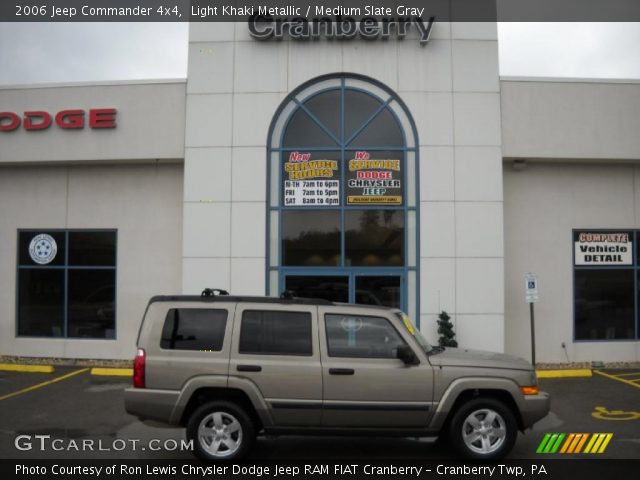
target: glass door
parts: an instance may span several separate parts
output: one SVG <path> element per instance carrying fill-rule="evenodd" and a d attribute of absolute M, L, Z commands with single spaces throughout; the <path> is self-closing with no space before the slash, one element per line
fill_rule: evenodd
<path fill-rule="evenodd" d="M 290 291 L 297 297 L 314 298 L 320 298 L 336 302 L 352 303 L 393 307 L 404 309 L 403 275 L 398 273 L 380 273 L 338 272 L 334 274 L 314 274 L 315 272 L 300 274 L 285 274 L 283 279 L 284 289 Z"/>
<path fill-rule="evenodd" d="M 359 274 L 355 274 L 355 290 L 353 293 L 353 303 L 369 305 L 378 305 L 398 308 L 402 308 L 403 304 L 402 299 L 402 279 L 401 275 L 375 275 L 369 274 L 365 275 Z"/>

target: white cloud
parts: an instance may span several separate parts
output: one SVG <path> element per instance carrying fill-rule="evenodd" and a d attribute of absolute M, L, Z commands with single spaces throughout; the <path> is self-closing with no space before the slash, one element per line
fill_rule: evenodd
<path fill-rule="evenodd" d="M 506 76 L 592 77 L 597 78 L 640 78 L 640 23 L 511 23 L 499 23 L 500 74 Z"/>
<path fill-rule="evenodd" d="M 0 85 L 17 84 L 161 78 L 184 78 L 187 74 L 188 23 L 0 23 Z M 617 78 L 640 78 L 640 23 L 500 23 L 499 28 L 500 69 L 503 76 L 539 76 Z"/>
<path fill-rule="evenodd" d="M 187 61 L 188 23 L 5 23 L 0 25 L 0 84 L 14 84 L 85 81 L 115 80 L 186 77 Z"/>

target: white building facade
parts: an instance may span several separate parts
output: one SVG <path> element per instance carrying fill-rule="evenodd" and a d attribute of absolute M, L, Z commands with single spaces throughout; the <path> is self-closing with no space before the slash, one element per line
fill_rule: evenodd
<path fill-rule="evenodd" d="M 451 314 L 460 346 L 530 356 L 528 307 L 524 298 L 524 273 L 536 272 L 540 283 L 537 317 L 538 362 L 635 361 L 639 359 L 636 252 L 636 163 L 640 158 L 640 84 L 499 79 L 496 23 L 434 23 L 427 44 L 414 27 L 403 40 L 253 39 L 246 23 L 197 23 L 190 26 L 188 80 L 0 89 L 0 237 L 6 247 L 0 254 L 0 351 L 1 355 L 88 358 L 131 358 L 138 327 L 149 296 L 165 293 L 198 293 L 207 286 L 240 295 L 279 295 L 283 290 L 342 301 L 395 306 L 406 310 L 432 342 L 437 342 L 436 317 L 443 310 Z"/>

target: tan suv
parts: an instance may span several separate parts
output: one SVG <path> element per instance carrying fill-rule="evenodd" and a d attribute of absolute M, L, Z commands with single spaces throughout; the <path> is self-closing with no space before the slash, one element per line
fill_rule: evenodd
<path fill-rule="evenodd" d="M 207 460 L 237 460 L 248 452 L 257 434 L 339 434 L 416 437 L 441 435 L 468 459 L 498 459 L 509 453 L 519 433 L 549 413 L 550 397 L 538 389 L 535 371 L 527 361 L 502 354 L 430 346 L 404 313 L 396 309 L 336 303 L 315 299 L 228 296 L 227 292 L 207 289 L 202 296 L 157 296 L 150 299 L 139 333 L 137 355 L 134 364 L 134 386 L 125 392 L 126 411 L 138 417 L 186 427 L 186 436 L 194 441 L 195 454 Z"/>

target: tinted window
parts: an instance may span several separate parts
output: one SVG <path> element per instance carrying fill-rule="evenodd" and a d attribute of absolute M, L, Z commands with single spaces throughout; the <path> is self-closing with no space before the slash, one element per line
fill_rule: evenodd
<path fill-rule="evenodd" d="M 64 284 L 64 271 L 60 269 L 27 268 L 19 270 L 18 326 L 18 335 L 57 337 L 64 337 L 64 301 L 65 297 Z"/>
<path fill-rule="evenodd" d="M 285 279 L 285 290 L 289 290 L 293 292 L 294 296 L 300 297 L 325 299 L 331 301 L 349 303 L 349 276 L 325 276 L 321 275 L 315 276 L 308 276 L 288 275 Z"/>
<path fill-rule="evenodd" d="M 283 233 L 283 265 L 292 266 L 335 266 L 340 264 L 340 213 L 336 211 L 287 211 L 282 213 Z"/>
<path fill-rule="evenodd" d="M 188 350 L 218 351 L 222 349 L 228 312 L 222 309 L 208 309 L 180 308 L 168 310 L 162 333 L 161 348 L 165 349 Z"/>
<path fill-rule="evenodd" d="M 397 346 L 406 344 L 387 319 L 376 317 L 341 315 L 331 314 L 325 316 L 325 319 L 329 356 L 336 357 L 383 358 L 397 358 Z"/>
<path fill-rule="evenodd" d="M 71 337 L 94 338 L 115 338 L 115 270 L 111 269 L 98 270 L 84 269 L 70 269 L 68 273 L 68 330 L 67 335 Z"/>
<path fill-rule="evenodd" d="M 113 230 L 92 231 L 74 230 L 18 230 L 18 296 L 17 311 L 18 335 L 56 337 L 114 339 L 116 323 L 115 315 L 117 231 Z"/>
<path fill-rule="evenodd" d="M 302 312 L 260 311 L 247 311 L 243 312 L 241 327 L 239 353 L 290 355 L 312 355 L 311 313 Z"/>
<path fill-rule="evenodd" d="M 112 231 L 108 232 L 93 232 L 71 231 L 69 234 L 69 265 L 87 265 L 110 266 L 115 266 L 116 262 L 116 233 Z"/>
<path fill-rule="evenodd" d="M 346 264 L 357 266 L 400 266 L 404 264 L 404 212 L 400 210 L 350 210 L 345 213 L 346 240 Z"/>
<path fill-rule="evenodd" d="M 585 270 L 581 269 L 575 271 L 575 340 L 631 339 L 635 337 L 634 314 L 634 271 L 630 269 L 608 270 Z"/>

